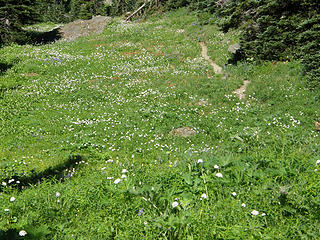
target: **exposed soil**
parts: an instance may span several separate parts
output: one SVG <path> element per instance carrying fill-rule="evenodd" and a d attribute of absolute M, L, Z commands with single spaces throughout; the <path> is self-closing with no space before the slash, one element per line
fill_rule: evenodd
<path fill-rule="evenodd" d="M 239 88 L 232 92 L 237 95 L 240 100 L 244 99 L 245 97 L 245 93 L 246 89 L 250 82 L 251 81 L 245 80 L 244 79 L 244 84 Z"/>
<path fill-rule="evenodd" d="M 201 54 L 204 59 L 210 63 L 210 64 L 213 68 L 215 73 L 218 74 L 223 74 L 222 68 L 218 65 L 212 61 L 208 55 L 208 51 L 206 46 L 204 42 L 199 42 L 200 46 L 201 46 L 202 50 Z M 234 91 L 232 92 L 237 95 L 240 100 L 244 99 L 245 97 L 245 92 L 247 87 L 250 83 L 250 81 L 246 80 L 245 80 L 242 86 Z"/>
<path fill-rule="evenodd" d="M 203 43 L 205 42 L 199 42 L 200 46 L 201 46 L 202 50 L 201 54 L 204 59 L 209 62 L 209 63 L 213 68 L 215 73 L 218 74 L 223 74 L 223 71 L 221 67 L 212 61 L 208 55 L 208 50 L 205 44 Z"/>

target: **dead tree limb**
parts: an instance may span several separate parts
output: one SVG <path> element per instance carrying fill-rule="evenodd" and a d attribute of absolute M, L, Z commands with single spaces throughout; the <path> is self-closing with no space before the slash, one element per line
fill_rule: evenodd
<path fill-rule="evenodd" d="M 127 21 L 132 17 L 142 10 L 146 5 L 147 2 L 150 2 L 150 0 L 147 1 L 142 5 L 134 12 L 129 16 L 124 20 Z"/>

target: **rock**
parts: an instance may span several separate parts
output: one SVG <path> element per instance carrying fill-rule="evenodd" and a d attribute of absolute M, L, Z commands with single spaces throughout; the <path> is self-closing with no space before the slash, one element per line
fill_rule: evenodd
<path fill-rule="evenodd" d="M 73 22 L 67 24 L 59 29 L 60 32 L 63 38 L 67 40 L 74 40 L 77 38 L 90 35 L 91 34 L 97 34 L 102 33 L 105 28 L 107 24 L 112 22 L 112 18 L 111 17 L 101 16 L 96 16 L 89 20 L 77 20 Z"/>
<path fill-rule="evenodd" d="M 196 134 L 196 131 L 189 127 L 180 127 L 182 128 L 173 129 L 169 134 L 174 136 L 178 136 L 187 137 L 192 136 Z"/>
<path fill-rule="evenodd" d="M 227 64 L 235 64 L 242 59 L 243 59 L 244 55 L 244 54 L 241 48 L 240 44 L 236 43 L 237 44 L 230 45 L 228 49 L 228 50 L 232 55 L 230 59 L 228 59 Z"/>
<path fill-rule="evenodd" d="M 206 100 L 200 100 L 200 101 L 196 103 L 196 105 L 203 106 L 204 106 L 208 105 L 208 101 Z"/>
<path fill-rule="evenodd" d="M 237 44 L 230 45 L 228 49 L 229 52 L 233 54 L 234 54 L 241 48 L 240 45 L 241 44 L 235 43 Z"/>

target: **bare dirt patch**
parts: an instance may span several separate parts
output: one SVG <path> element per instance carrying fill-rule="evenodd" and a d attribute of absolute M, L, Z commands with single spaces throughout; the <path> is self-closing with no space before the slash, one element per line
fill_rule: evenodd
<path fill-rule="evenodd" d="M 247 87 L 250 83 L 250 81 L 246 80 L 244 80 L 244 84 L 239 88 L 232 92 L 237 95 L 240 100 L 241 100 L 245 98 L 245 92 Z"/>
<path fill-rule="evenodd" d="M 223 74 L 222 68 L 218 65 L 212 61 L 208 55 L 208 50 L 205 44 L 203 43 L 205 42 L 199 42 L 200 46 L 201 46 L 202 50 L 201 54 L 204 59 L 209 62 L 209 63 L 213 68 L 215 73 L 218 74 Z"/>
<path fill-rule="evenodd" d="M 39 74 L 37 73 L 32 72 L 30 73 L 25 73 L 21 74 L 22 76 L 33 77 L 39 76 Z"/>

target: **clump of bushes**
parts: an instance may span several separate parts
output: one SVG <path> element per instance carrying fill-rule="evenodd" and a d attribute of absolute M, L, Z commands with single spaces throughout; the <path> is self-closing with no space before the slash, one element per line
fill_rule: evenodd
<path fill-rule="evenodd" d="M 16 42 L 21 43 L 26 41 L 27 37 L 26 33 L 22 29 L 23 24 L 28 24 L 33 23 L 39 20 L 39 16 L 34 8 L 35 4 L 35 0 L 24 0 L 26 1 L 18 0 L 0 0 L 0 46 L 7 44 L 11 42 Z"/>
<path fill-rule="evenodd" d="M 313 1 L 303 0 L 290 0 L 286 1 L 278 0 L 260 0 L 262 1 L 250 0 L 241 1 L 235 0 L 230 0 L 215 11 L 221 18 L 220 25 L 223 31 L 227 31 L 232 28 L 240 28 L 242 31 L 241 43 L 244 54 L 247 59 L 264 60 L 277 60 L 284 61 L 294 59 L 301 59 L 304 66 L 304 71 L 309 84 L 310 88 L 314 89 L 316 88 L 320 89 L 320 60 L 319 56 L 320 48 L 320 0 Z"/>

